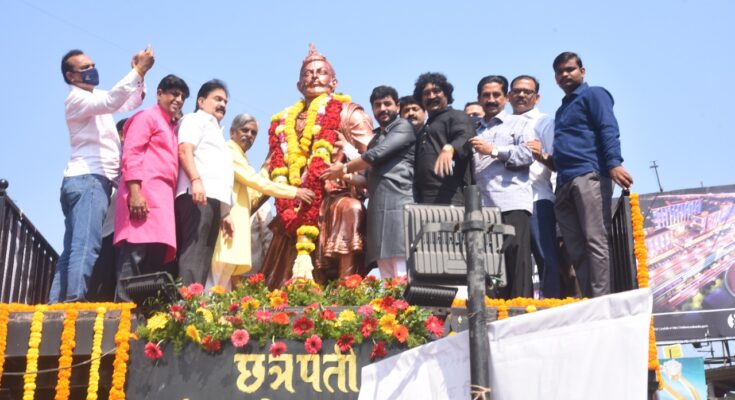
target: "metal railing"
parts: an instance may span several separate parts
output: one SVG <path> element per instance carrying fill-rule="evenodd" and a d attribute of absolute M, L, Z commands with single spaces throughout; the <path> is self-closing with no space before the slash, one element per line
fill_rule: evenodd
<path fill-rule="evenodd" d="M 0 180 L 0 269 L 0 303 L 14 303 L 39 304 L 47 302 L 55 266 L 59 255 L 7 195 L 6 190 L 9 183 L 5 180 Z"/>
<path fill-rule="evenodd" d="M 637 279 L 637 266 L 634 251 L 634 245 L 631 208 L 630 201 L 630 191 L 624 190 L 618 200 L 612 217 L 611 226 L 611 250 L 610 254 L 611 268 L 611 292 L 615 293 L 638 288 Z"/>

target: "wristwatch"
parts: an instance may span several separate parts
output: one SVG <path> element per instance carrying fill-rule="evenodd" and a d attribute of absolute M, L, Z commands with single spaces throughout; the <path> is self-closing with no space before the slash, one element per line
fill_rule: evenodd
<path fill-rule="evenodd" d="M 498 152 L 497 147 L 493 146 L 492 150 L 491 151 L 491 157 L 496 158 L 498 157 Z"/>
<path fill-rule="evenodd" d="M 451 152 L 453 155 L 454 153 L 454 147 L 450 144 L 446 144 L 442 147 L 442 151 Z"/>

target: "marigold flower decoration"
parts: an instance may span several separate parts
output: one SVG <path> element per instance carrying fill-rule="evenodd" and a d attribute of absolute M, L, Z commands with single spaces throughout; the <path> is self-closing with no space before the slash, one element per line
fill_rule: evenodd
<path fill-rule="evenodd" d="M 117 331 L 114 338 L 117 347 L 115 353 L 115 358 L 113 362 L 112 385 L 109 398 L 111 400 L 125 400 L 125 395 L 124 388 L 126 379 L 127 365 L 129 357 L 129 342 L 131 335 L 131 309 L 135 307 L 133 304 L 130 304 L 120 312 L 120 320 Z"/>
<path fill-rule="evenodd" d="M 65 400 L 69 398 L 70 394 L 70 379 L 72 371 L 71 367 L 73 360 L 73 351 L 76 345 L 75 338 L 75 327 L 78 316 L 78 310 L 70 310 L 65 313 L 65 318 L 63 324 L 63 328 L 61 336 L 60 355 L 58 365 L 59 369 L 57 379 L 55 400 Z"/>
<path fill-rule="evenodd" d="M 38 368 L 39 351 L 42 335 L 44 313 L 48 307 L 44 305 L 37 305 L 32 317 L 26 362 L 26 371 L 23 377 L 24 381 L 24 387 L 23 400 L 33 400 L 36 387 L 36 380 Z"/>
<path fill-rule="evenodd" d="M 102 343 L 104 328 L 104 319 L 106 311 L 106 307 L 98 307 L 96 311 L 97 314 L 95 319 L 93 331 L 93 343 L 91 355 L 91 360 L 88 385 L 87 400 L 96 400 L 98 397 L 99 378 L 100 359 L 102 352 Z"/>
<path fill-rule="evenodd" d="M 313 266 L 310 255 L 315 249 L 319 232 L 317 220 L 324 193 L 324 184 L 318 177 L 331 161 L 331 156 L 336 138 L 336 130 L 339 126 L 342 104 L 350 101 L 348 96 L 322 94 L 311 102 L 307 110 L 307 116 L 300 140 L 296 131 L 296 119 L 306 106 L 305 100 L 301 100 L 292 106 L 272 117 L 269 132 L 269 144 L 271 157 L 270 174 L 272 180 L 293 186 L 311 189 L 316 195 L 312 204 L 301 204 L 296 200 L 276 199 L 277 215 L 287 232 L 297 235 L 296 249 L 297 253 L 292 275 L 312 279 Z M 302 170 L 306 166 L 305 176 L 302 180 Z"/>
<path fill-rule="evenodd" d="M 644 222 L 640 207 L 639 196 L 637 193 L 631 193 L 630 197 L 632 225 L 634 242 L 634 251 L 637 263 L 637 275 L 638 285 L 640 288 L 649 287 L 648 256 L 645 241 L 645 237 Z M 663 384 L 660 374 L 660 365 L 658 359 L 656 344 L 654 325 L 652 316 L 649 327 L 649 347 L 648 370 L 655 371 L 659 385 L 660 390 Z"/>
<path fill-rule="evenodd" d="M 1 382 L 5 358 L 4 354 L 7 346 L 7 329 L 10 311 L 6 306 L 2 305 L 0 309 L 0 380 Z"/>

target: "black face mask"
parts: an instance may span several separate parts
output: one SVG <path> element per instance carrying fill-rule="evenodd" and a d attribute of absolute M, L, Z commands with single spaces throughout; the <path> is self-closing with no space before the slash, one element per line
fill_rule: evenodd
<path fill-rule="evenodd" d="M 80 72 L 82 82 L 96 87 L 99 83 L 99 77 L 98 70 L 94 67 L 84 70 L 84 71 Z"/>

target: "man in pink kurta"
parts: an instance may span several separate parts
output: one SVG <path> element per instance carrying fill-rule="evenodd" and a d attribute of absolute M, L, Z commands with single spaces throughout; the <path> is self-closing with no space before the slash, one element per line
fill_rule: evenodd
<path fill-rule="evenodd" d="M 174 202 L 178 170 L 178 142 L 174 129 L 174 117 L 190 93 L 188 87 L 183 80 L 173 75 L 167 75 L 159 84 L 157 91 L 157 104 L 136 114 L 128 120 L 124 129 L 125 137 L 121 169 L 122 173 L 116 205 L 114 244 L 119 247 L 117 266 L 118 283 L 123 278 L 158 271 L 164 265 L 174 260 L 176 253 L 176 235 L 174 209 Z M 118 285 L 117 300 L 129 301 L 127 294 L 120 291 Z"/>

